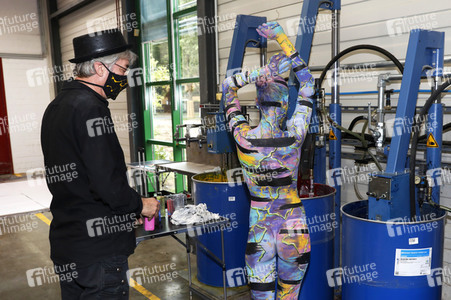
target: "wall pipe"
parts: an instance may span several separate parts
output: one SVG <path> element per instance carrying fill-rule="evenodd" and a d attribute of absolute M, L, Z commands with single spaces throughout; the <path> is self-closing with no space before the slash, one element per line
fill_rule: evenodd
<path fill-rule="evenodd" d="M 351 69 L 368 68 L 368 65 L 371 65 L 371 68 L 392 68 L 396 66 L 393 62 L 389 61 L 378 61 L 380 62 L 368 63 L 363 63 L 343 64 L 341 65 L 341 69 Z M 309 69 L 313 72 L 318 72 L 323 71 L 326 66 L 309 66 Z M 451 57 L 449 57 L 444 60 L 445 65 L 446 64 L 451 64 Z M 405 60 L 400 60 L 401 65 L 405 65 Z"/>

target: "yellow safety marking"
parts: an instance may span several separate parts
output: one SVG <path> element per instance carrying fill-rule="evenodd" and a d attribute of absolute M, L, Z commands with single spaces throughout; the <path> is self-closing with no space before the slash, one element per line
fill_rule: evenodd
<path fill-rule="evenodd" d="M 427 139 L 427 147 L 436 148 L 438 148 L 438 144 L 433 135 L 431 134 L 433 133 L 430 133 Z"/>
<path fill-rule="evenodd" d="M 49 220 L 46 216 L 41 213 L 36 213 L 35 216 L 37 217 L 45 223 L 50 226 L 51 220 Z"/>
<path fill-rule="evenodd" d="M 330 129 L 329 135 L 329 139 L 332 140 L 337 140 L 337 138 L 332 129 Z"/>
<path fill-rule="evenodd" d="M 155 300 L 160 300 L 160 299 L 145 288 L 137 283 L 134 279 L 130 278 L 130 286 L 131 286 L 148 299 Z M 51 220 L 49 220 L 46 216 L 41 213 L 36 213 L 35 216 L 37 217 L 45 223 L 50 226 Z"/>
<path fill-rule="evenodd" d="M 146 289 L 142 286 L 137 283 L 133 278 L 130 278 L 130 285 L 139 292 L 143 295 L 148 299 L 155 300 L 160 300 L 160 298 L 159 298 Z"/>

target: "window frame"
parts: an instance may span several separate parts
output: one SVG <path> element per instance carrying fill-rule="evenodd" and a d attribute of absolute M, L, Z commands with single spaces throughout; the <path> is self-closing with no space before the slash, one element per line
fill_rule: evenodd
<path fill-rule="evenodd" d="M 144 114 L 144 123 L 145 149 L 147 160 L 155 160 L 153 146 L 159 146 L 172 147 L 173 151 L 173 162 L 180 162 L 186 159 L 185 154 L 186 148 L 186 144 L 176 142 L 176 126 L 183 123 L 183 105 L 181 97 L 181 88 L 183 84 L 192 83 L 200 83 L 199 73 L 197 77 L 185 78 L 180 78 L 180 47 L 179 43 L 180 39 L 180 34 L 178 31 L 177 21 L 181 18 L 194 14 L 197 19 L 197 4 L 179 11 L 174 11 L 178 4 L 178 0 L 166 0 L 168 53 L 168 60 L 169 66 L 176 66 L 174 67 L 169 67 L 169 80 L 152 82 L 145 80 L 142 89 L 144 104 L 143 112 Z M 164 86 L 169 84 L 171 99 L 171 119 L 172 141 L 166 141 L 155 139 L 153 133 L 154 114 L 151 100 L 147 92 L 148 88 L 154 86 Z M 149 59 L 145 46 L 151 42 L 147 41 L 141 43 L 142 64 L 145 70 L 149 65 Z M 175 192 L 183 191 L 186 181 L 185 176 L 178 174 L 175 177 Z M 182 132 L 180 132 L 178 137 L 182 137 Z"/>

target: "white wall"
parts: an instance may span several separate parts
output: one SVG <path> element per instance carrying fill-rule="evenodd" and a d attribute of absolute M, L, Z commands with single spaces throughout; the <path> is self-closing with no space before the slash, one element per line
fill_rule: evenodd
<path fill-rule="evenodd" d="M 41 21 L 37 0 L 32 1 L 26 0 L 9 1 L 1 0 L 0 31 L 0 57 L 2 57 L 5 89 L 10 135 L 14 173 L 24 173 L 29 169 L 43 166 L 43 158 L 40 143 L 40 130 L 42 115 L 51 98 L 49 89 L 42 71 L 47 69 L 47 61 L 44 57 L 41 41 L 41 28 L 44 24 Z"/>
<path fill-rule="evenodd" d="M 343 0 L 341 14 L 341 50 L 360 44 L 370 44 L 379 46 L 389 51 L 401 60 L 405 60 L 409 35 L 408 31 L 412 23 L 418 26 L 427 26 L 435 30 L 445 32 L 445 57 L 451 57 L 451 2 L 447 0 L 428 1 L 418 0 Z M 294 43 L 303 2 L 295 0 L 261 1 L 257 0 L 239 1 L 235 0 L 218 0 L 219 36 L 220 79 L 224 79 L 233 33 L 233 29 L 234 21 L 229 18 L 238 14 L 261 16 L 266 16 L 269 21 L 278 21 L 282 26 L 289 37 Z M 322 11 L 319 16 L 310 59 L 310 66 L 325 66 L 331 57 L 330 11 Z M 376 91 L 377 75 L 371 76 L 367 73 L 359 73 L 364 76 L 362 80 L 354 81 L 344 77 L 341 92 L 364 91 Z M 375 106 L 377 102 L 376 94 L 368 96 L 341 96 L 341 102 L 343 106 L 365 106 L 369 100 Z M 446 231 L 444 261 L 445 267 L 449 268 L 448 275 L 451 270 L 451 224 L 447 224 Z M 360 54 L 343 59 L 343 63 L 383 61 L 383 57 L 372 54 Z M 244 66 L 251 69 L 259 65 L 259 52 L 249 48 L 244 61 Z M 352 184 L 342 186 L 342 204 L 357 200 Z M 248 87 L 239 94 L 244 103 L 251 104 L 255 96 L 254 87 Z M 451 186 L 447 185 L 442 190 L 442 204 L 451 206 L 450 190 Z M 269 41 L 268 48 L 268 57 L 281 50 L 275 41 Z M 348 113 L 343 116 L 343 124 L 347 127 L 352 119 L 358 115 Z M 445 285 L 443 291 L 443 299 L 451 299 L 451 285 Z M 349 160 L 343 160 L 343 166 L 353 167 L 354 162 Z M 359 189 L 364 196 L 367 190 L 367 186 L 362 184 Z M 392 96 L 392 105 L 396 105 L 399 93 Z M 421 106 L 427 94 L 421 94 L 418 105 Z M 322 86 L 326 88 L 326 92 L 331 92 L 327 79 Z M 388 88 L 399 89 L 399 82 L 391 84 Z M 421 89 L 428 89 L 429 85 L 425 82 L 421 84 Z M 443 161 L 451 161 L 448 155 L 443 155 Z M 353 152 L 352 148 L 344 147 L 343 151 Z M 397 73 L 397 70 L 383 70 L 383 72 Z M 444 122 L 450 122 L 451 118 L 447 115 Z M 444 139 L 451 140 L 449 134 L 445 134 Z M 379 74 L 381 70 L 368 70 Z M 395 115 L 389 115 L 386 119 L 392 119 Z M 404 23 L 400 23 L 399 18 L 404 18 Z M 314 77 L 318 78 L 320 74 L 316 73 Z"/>
<path fill-rule="evenodd" d="M 43 77 L 38 75 L 37 77 L 27 76 L 33 69 L 42 70 L 47 68 L 47 59 L 39 60 L 3 59 L 5 88 L 10 134 L 11 146 L 14 170 L 15 173 L 25 173 L 27 170 L 43 166 L 43 158 L 40 141 L 40 130 L 42 117 L 46 107 L 49 103 L 51 98 L 48 85 L 40 83 Z M 33 86 L 28 84 L 30 79 Z"/>
<path fill-rule="evenodd" d="M 104 29 L 115 27 L 115 1 L 98 1 L 77 12 L 62 19 L 60 32 L 63 57 L 63 66 L 54 66 L 50 60 L 48 38 L 46 9 L 44 0 L 35 0 L 18 0 L 14 1 L 0 0 L 1 7 L 0 22 L 0 55 L 3 59 L 7 110 L 10 123 L 10 134 L 14 173 L 25 173 L 28 169 L 43 167 L 43 159 L 40 144 L 40 129 L 43 112 L 49 103 L 54 97 L 53 86 L 57 81 L 62 81 L 72 76 L 72 66 L 67 60 L 73 58 L 72 41 L 73 37 L 88 33 L 89 22 L 100 18 L 105 23 L 96 23 L 97 28 Z M 126 92 L 122 92 L 116 101 L 110 101 L 110 108 L 114 119 L 119 126 L 117 133 L 124 152 L 126 161 L 130 161 L 129 138 L 129 131 L 123 129 L 127 122 L 127 113 Z M 79 1 L 58 1 L 58 9 L 64 9 Z M 57 69 L 64 69 L 65 75 L 61 77 L 54 77 L 53 72 Z M 47 49 L 43 54 L 41 39 Z M 41 31 L 46 33 L 41 37 Z"/>
<path fill-rule="evenodd" d="M 9 53 L 18 54 L 41 54 L 42 52 L 40 41 L 40 21 L 38 7 L 38 0 L 14 0 L 16 1 L 1 0 L 0 3 L 1 10 L 0 19 L 0 54 L 5 54 Z"/>

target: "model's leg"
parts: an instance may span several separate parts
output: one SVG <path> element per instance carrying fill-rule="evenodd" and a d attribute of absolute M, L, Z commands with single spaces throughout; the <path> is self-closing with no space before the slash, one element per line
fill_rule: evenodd
<path fill-rule="evenodd" d="M 275 268 L 276 258 L 276 241 L 270 227 L 271 221 L 262 211 L 257 208 L 251 207 L 250 227 L 246 251 L 246 265 L 247 273 L 250 285 L 252 299 L 266 299 L 271 300 L 275 298 L 276 281 L 276 272 Z"/>
<path fill-rule="evenodd" d="M 307 224 L 306 225 L 304 210 L 301 208 L 294 208 L 290 214 L 289 218 L 285 222 L 280 228 L 277 235 L 278 272 L 277 299 L 284 299 L 297 300 L 299 295 L 300 287 L 310 259 L 310 242 Z"/>

